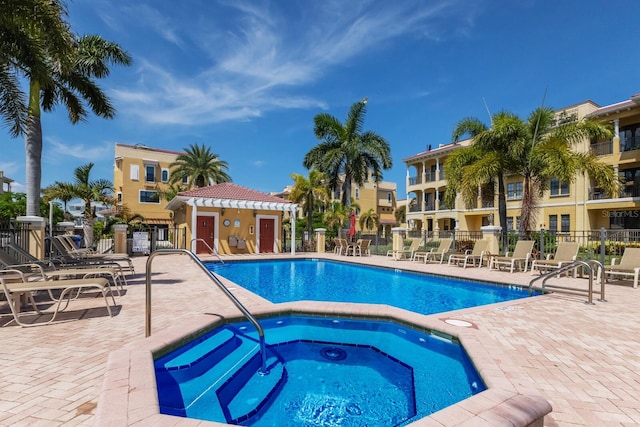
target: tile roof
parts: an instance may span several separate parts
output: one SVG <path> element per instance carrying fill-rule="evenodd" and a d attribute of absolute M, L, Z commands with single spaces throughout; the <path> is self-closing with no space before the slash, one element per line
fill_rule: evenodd
<path fill-rule="evenodd" d="M 178 196 L 202 198 L 252 201 L 278 203 L 291 203 L 290 201 L 279 197 L 257 191 L 231 183 L 222 183 L 196 189 L 178 193 Z"/>

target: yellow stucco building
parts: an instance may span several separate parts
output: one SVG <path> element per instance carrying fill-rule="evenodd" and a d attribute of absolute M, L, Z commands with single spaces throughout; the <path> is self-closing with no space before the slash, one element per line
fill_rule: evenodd
<path fill-rule="evenodd" d="M 605 229 L 640 229 L 640 94 L 632 96 L 629 100 L 601 107 L 590 100 L 556 111 L 556 121 L 577 121 L 590 118 L 613 126 L 615 136 L 609 141 L 590 141 L 586 139 L 573 144 L 577 152 L 592 152 L 601 161 L 612 166 L 624 181 L 622 192 L 611 199 L 594 186 L 590 177 L 579 174 L 574 182 L 567 183 L 551 180 L 549 187 L 537 204 L 537 228 L 559 232 Z M 507 230 L 517 230 L 520 213 L 523 181 L 521 176 L 510 176 L 505 179 L 505 186 L 507 202 L 507 225 L 497 223 L 498 213 L 497 189 L 493 188 L 479 188 L 476 205 L 471 209 L 466 209 L 460 197 L 456 199 L 455 206 L 445 206 L 444 195 L 447 185 L 444 175 L 444 162 L 452 151 L 471 144 L 470 139 L 460 142 L 437 146 L 403 159 L 407 167 L 407 224 L 409 229 L 418 232 L 436 233 L 456 229 L 463 231 L 479 231 L 482 226 L 489 225 L 491 217 L 496 218 L 496 224 Z"/>

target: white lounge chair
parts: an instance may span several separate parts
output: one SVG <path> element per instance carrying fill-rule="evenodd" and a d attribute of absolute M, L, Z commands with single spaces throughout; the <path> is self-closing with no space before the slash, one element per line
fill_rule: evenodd
<path fill-rule="evenodd" d="M 462 265 L 464 269 L 470 262 L 474 267 L 477 261 L 479 267 L 481 267 L 485 258 L 489 256 L 487 249 L 489 242 L 488 240 L 477 240 L 474 244 L 473 250 L 468 250 L 463 253 L 454 253 L 449 256 L 448 265 L 455 264 L 459 266 Z"/>
<path fill-rule="evenodd" d="M 111 308 L 107 298 L 107 294 L 111 294 L 114 307 L 116 304 L 115 299 L 109 285 L 109 281 L 105 278 L 62 280 L 29 281 L 24 276 L 20 270 L 2 270 L 0 273 L 0 284 L 5 295 L 15 322 L 19 325 L 24 327 L 37 326 L 52 323 L 61 309 L 64 310 L 68 305 L 74 291 L 80 292 L 84 289 L 96 289 L 100 291 L 104 299 L 109 316 L 112 317 Z M 50 313 L 52 317 L 48 321 L 30 324 L 22 321 L 20 316 L 21 310 L 20 300 L 26 296 L 36 313 L 43 314 L 37 306 L 32 294 L 39 291 L 47 291 L 52 300 L 56 303 L 54 311 Z M 53 296 L 53 291 L 60 291 L 60 295 L 56 297 Z M 66 300 L 65 306 L 61 308 L 62 302 Z"/>
<path fill-rule="evenodd" d="M 423 258 L 424 263 L 434 261 L 438 261 L 439 263 L 443 263 L 445 255 L 450 251 L 453 241 L 453 239 L 449 238 L 445 238 L 440 240 L 438 248 L 431 248 L 431 250 L 427 252 L 416 252 L 413 257 L 413 260 L 416 261 Z"/>
<path fill-rule="evenodd" d="M 531 266 L 531 274 L 534 275 L 537 268 L 541 274 L 546 271 L 558 269 L 564 265 L 575 261 L 579 250 L 579 244 L 576 242 L 559 242 L 554 256 L 549 256 L 544 260 L 540 260 L 534 259 Z"/>
<path fill-rule="evenodd" d="M 528 263 L 531 257 L 531 253 L 535 242 L 531 240 L 521 240 L 517 242 L 512 255 L 508 253 L 504 256 L 492 256 L 490 262 L 490 270 L 497 269 L 499 270 L 502 266 L 508 266 L 511 272 L 512 274 L 517 265 L 518 269 L 522 269 L 522 265 L 524 265 L 523 271 L 526 272 L 527 270 Z"/>
<path fill-rule="evenodd" d="M 612 259 L 612 265 L 605 266 L 605 273 L 607 280 L 614 277 L 619 276 L 625 278 L 633 278 L 633 288 L 638 288 L 638 281 L 640 273 L 640 248 L 625 248 L 619 264 L 615 264 L 616 258 Z"/>
<path fill-rule="evenodd" d="M 422 244 L 423 241 L 420 239 L 412 239 L 411 243 L 409 247 L 404 247 L 400 250 L 387 250 L 387 256 L 392 256 L 395 260 L 406 259 L 412 259 Z"/>

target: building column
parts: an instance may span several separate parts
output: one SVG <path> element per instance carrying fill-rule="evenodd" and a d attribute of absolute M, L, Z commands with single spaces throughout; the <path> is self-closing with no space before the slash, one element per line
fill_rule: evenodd
<path fill-rule="evenodd" d="M 326 233 L 327 230 L 324 228 L 318 228 L 313 230 L 316 232 L 316 252 L 319 253 L 325 253 Z"/>
<path fill-rule="evenodd" d="M 46 222 L 45 218 L 34 216 L 17 216 L 16 221 L 29 231 L 28 244 L 28 250 L 31 255 L 39 259 L 44 259 L 46 255 L 45 252 L 45 230 Z"/>
<path fill-rule="evenodd" d="M 293 208 L 291 212 L 291 241 L 292 239 L 290 252 L 292 256 L 295 255 L 295 227 L 297 215 L 297 209 Z"/>
<path fill-rule="evenodd" d="M 114 252 L 121 254 L 128 254 L 127 245 L 127 228 L 128 228 L 127 224 L 116 224 L 113 226 L 114 230 Z"/>
<path fill-rule="evenodd" d="M 392 249 L 394 252 L 394 259 L 398 259 L 399 254 L 400 254 L 404 247 L 404 243 L 403 234 L 407 229 L 400 227 L 395 227 L 391 229 L 392 233 Z"/>
<path fill-rule="evenodd" d="M 490 225 L 481 227 L 483 235 L 483 239 L 489 241 L 487 249 L 490 255 L 499 255 L 500 251 L 499 242 L 499 238 L 501 234 L 502 227 L 498 226 Z"/>
<path fill-rule="evenodd" d="M 619 119 L 614 119 L 614 136 L 612 142 L 612 154 L 616 154 L 621 152 L 620 142 L 619 129 Z"/>

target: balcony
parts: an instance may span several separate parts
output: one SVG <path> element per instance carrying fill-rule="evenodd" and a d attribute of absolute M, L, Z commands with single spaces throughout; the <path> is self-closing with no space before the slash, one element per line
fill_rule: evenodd
<path fill-rule="evenodd" d="M 592 144 L 590 148 L 591 152 L 597 156 L 600 156 L 609 155 L 613 153 L 613 145 L 612 141 L 603 141 L 605 142 L 600 142 Z"/>
<path fill-rule="evenodd" d="M 635 184 L 634 186 L 634 183 L 628 183 L 632 185 L 630 185 L 624 186 L 621 192 L 621 197 L 640 197 L 640 185 Z"/>
<path fill-rule="evenodd" d="M 422 182 L 422 180 L 420 176 L 416 176 L 414 177 L 410 177 L 409 180 L 409 184 L 410 186 L 413 185 L 421 184 Z"/>

